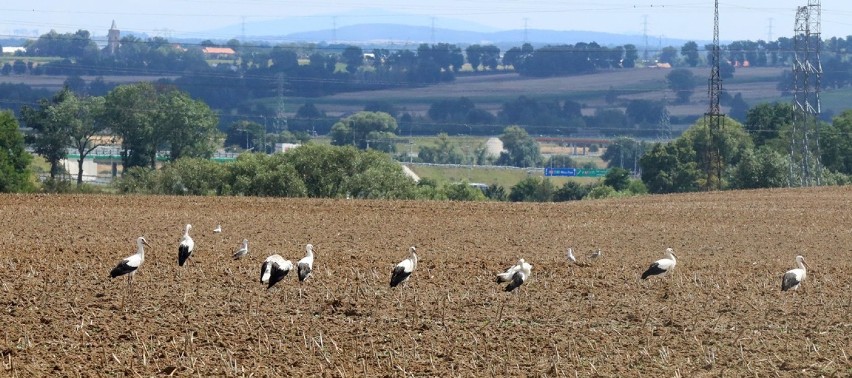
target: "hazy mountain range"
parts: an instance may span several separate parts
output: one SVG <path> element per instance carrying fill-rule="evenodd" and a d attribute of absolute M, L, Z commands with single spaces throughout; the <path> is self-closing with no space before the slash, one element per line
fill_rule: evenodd
<path fill-rule="evenodd" d="M 257 21 L 247 20 L 243 23 L 193 34 L 195 38 L 203 38 L 223 41 L 233 38 L 244 40 L 261 40 L 274 43 L 295 42 L 407 45 L 417 45 L 421 43 L 490 44 L 501 46 L 518 46 L 526 41 L 536 45 L 549 44 L 573 44 L 579 42 L 595 42 L 603 46 L 633 44 L 641 49 L 646 43 L 643 35 L 629 35 L 601 32 L 573 30 L 552 30 L 513 28 L 501 30 L 462 20 L 447 18 L 392 14 L 382 10 L 366 9 L 338 15 L 326 15 Z M 650 37 L 646 40 L 649 49 L 668 46 L 681 46 L 688 40 Z M 708 41 L 695 41 L 702 45 Z"/>

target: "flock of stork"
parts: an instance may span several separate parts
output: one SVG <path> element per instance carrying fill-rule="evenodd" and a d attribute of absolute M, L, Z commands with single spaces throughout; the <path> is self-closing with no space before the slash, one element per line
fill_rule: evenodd
<path fill-rule="evenodd" d="M 260 282 L 266 284 L 270 288 L 287 276 L 295 268 L 292 262 L 277 254 L 273 254 L 265 259 L 261 266 Z M 522 258 L 517 263 L 495 277 L 497 283 L 508 283 L 505 287 L 505 292 L 510 292 L 518 288 L 531 277 L 533 266 Z M 133 277 L 144 261 L 144 246 L 150 246 L 144 237 L 138 237 L 137 242 L 137 252 L 121 261 L 109 272 L 112 278 L 126 275 L 131 286 Z M 407 280 L 417 267 L 417 257 L 415 245 L 409 248 L 410 256 L 395 265 L 391 273 L 390 287 L 395 287 Z M 807 266 L 803 256 L 795 256 L 797 268 L 787 271 L 782 277 L 781 291 L 786 291 L 792 289 L 796 291 L 806 276 Z M 641 275 L 642 280 L 653 276 L 662 276 L 672 271 L 678 262 L 672 248 L 667 248 L 664 258 L 655 261 Z M 195 244 L 189 233 L 192 224 L 187 224 L 178 247 L 178 265 L 183 266 L 192 255 Z M 295 264 L 300 284 L 310 277 L 313 267 L 314 254 L 312 244 L 306 244 L 306 255 Z M 248 240 L 244 238 L 241 248 L 232 255 L 235 260 L 240 259 L 248 254 Z M 572 263 L 578 263 L 572 248 L 568 248 L 567 259 Z M 598 250 L 588 257 L 592 259 L 600 258 L 602 251 Z M 221 224 L 214 229 L 214 233 L 222 233 Z"/>

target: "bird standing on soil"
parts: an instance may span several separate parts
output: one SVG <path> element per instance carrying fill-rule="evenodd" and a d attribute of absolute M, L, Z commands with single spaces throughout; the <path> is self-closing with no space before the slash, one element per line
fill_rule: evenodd
<path fill-rule="evenodd" d="M 522 257 L 516 265 L 509 268 L 504 272 L 497 275 L 496 282 L 499 283 L 510 282 L 505 288 L 505 292 L 510 292 L 521 286 L 531 275 L 532 264 L 527 263 Z"/>
<path fill-rule="evenodd" d="M 144 237 L 139 237 L 136 242 L 137 246 L 137 250 L 136 254 L 130 256 L 121 261 L 116 267 L 111 270 L 110 277 L 113 278 L 127 274 L 128 276 L 128 285 L 132 285 L 133 276 L 144 261 L 144 246 L 150 246 Z"/>
<path fill-rule="evenodd" d="M 247 255 L 249 251 L 248 244 L 248 240 L 244 239 L 242 243 L 242 247 L 233 254 L 233 259 L 236 260 L 240 259 L 246 255 Z"/>
<path fill-rule="evenodd" d="M 805 261 L 803 256 L 800 255 L 795 258 L 798 268 L 787 271 L 782 277 L 782 281 L 781 290 L 786 291 L 791 289 L 793 290 L 797 290 L 802 282 L 806 277 L 808 267 Z"/>
<path fill-rule="evenodd" d="M 570 246 L 567 251 L 567 257 L 568 261 L 572 263 L 576 263 L 576 259 L 574 255 L 573 250 Z"/>
<path fill-rule="evenodd" d="M 275 254 L 268 257 L 261 265 L 261 273 L 260 282 L 268 284 L 267 290 L 287 276 L 289 272 L 293 269 L 292 261 L 284 259 L 281 255 Z"/>
<path fill-rule="evenodd" d="M 407 281 L 410 276 L 416 268 L 418 259 L 415 246 L 409 247 L 410 256 L 397 264 L 393 269 L 391 274 L 390 287 L 395 287 L 402 283 Z"/>
<path fill-rule="evenodd" d="M 596 251 L 589 255 L 589 258 L 593 260 L 599 259 L 602 255 L 602 253 L 600 249 L 598 248 Z"/>
<path fill-rule="evenodd" d="M 312 243 L 305 246 L 306 252 L 306 256 L 299 260 L 297 264 L 298 277 L 300 282 L 304 281 L 310 276 L 311 276 L 314 258 L 313 247 Z"/>
<path fill-rule="evenodd" d="M 189 231 L 192 227 L 191 224 L 186 224 L 184 233 L 180 242 L 178 250 L 178 260 L 179 266 L 183 266 L 188 259 L 191 255 L 194 249 L 194 243 L 193 239 L 189 236 Z"/>
<path fill-rule="evenodd" d="M 217 227 L 212 231 L 215 233 L 221 233 L 222 231 L 221 225 L 217 225 Z"/>
<path fill-rule="evenodd" d="M 665 258 L 658 260 L 651 264 L 649 268 L 642 274 L 641 278 L 646 280 L 649 276 L 656 275 L 664 275 L 674 269 L 676 265 L 676 257 L 674 253 L 672 248 L 667 248 L 666 251 Z"/>

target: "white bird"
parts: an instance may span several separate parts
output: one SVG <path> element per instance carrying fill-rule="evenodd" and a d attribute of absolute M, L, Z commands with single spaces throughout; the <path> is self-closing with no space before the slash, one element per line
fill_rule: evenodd
<path fill-rule="evenodd" d="M 312 243 L 305 246 L 306 252 L 306 256 L 299 260 L 297 264 L 297 269 L 299 281 L 302 282 L 306 280 L 310 276 L 311 276 L 314 258 L 313 247 Z"/>
<path fill-rule="evenodd" d="M 782 281 L 781 290 L 786 291 L 790 289 L 794 290 L 798 289 L 802 281 L 804 281 L 806 277 L 808 265 L 806 264 L 803 256 L 800 255 L 795 258 L 798 268 L 787 271 L 782 277 Z"/>
<path fill-rule="evenodd" d="M 222 231 L 221 225 L 217 225 L 217 227 L 212 231 L 215 233 L 221 233 Z"/>
<path fill-rule="evenodd" d="M 576 259 L 573 253 L 573 249 L 569 247 L 567 251 L 567 259 L 572 263 L 576 263 Z"/>
<path fill-rule="evenodd" d="M 261 265 L 261 273 L 260 282 L 268 284 L 267 290 L 287 276 L 289 272 L 293 269 L 292 261 L 284 259 L 281 255 L 275 254 L 268 257 Z"/>
<path fill-rule="evenodd" d="M 242 247 L 233 254 L 233 259 L 236 260 L 240 259 L 246 255 L 249 251 L 248 244 L 248 240 L 244 239 L 242 243 Z"/>
<path fill-rule="evenodd" d="M 402 283 L 407 281 L 410 276 L 416 268 L 418 259 L 415 246 L 409 247 L 410 256 L 397 264 L 393 269 L 391 274 L 390 287 L 395 287 Z"/>
<path fill-rule="evenodd" d="M 495 282 L 499 283 L 503 283 L 511 281 L 515 272 L 519 270 L 525 264 L 525 260 L 521 257 L 515 265 L 509 267 L 506 271 L 502 273 L 498 273 Z"/>
<path fill-rule="evenodd" d="M 128 283 L 132 286 L 132 279 L 138 269 L 144 261 L 144 246 L 150 246 L 144 237 L 139 237 L 136 242 L 137 246 L 137 250 L 136 254 L 130 256 L 119 262 L 117 266 L 111 270 L 110 275 L 113 278 L 127 274 L 128 274 Z"/>
<path fill-rule="evenodd" d="M 184 233 L 180 242 L 178 250 L 178 260 L 179 266 L 183 266 L 188 259 L 191 255 L 194 249 L 194 243 L 193 239 L 189 236 L 189 231 L 192 227 L 191 224 L 186 224 Z"/>
<path fill-rule="evenodd" d="M 649 276 L 656 275 L 663 275 L 671 271 L 675 268 L 676 264 L 676 257 L 672 249 L 673 248 L 667 248 L 666 251 L 665 258 L 658 260 L 651 264 L 649 268 L 642 274 L 641 278 L 646 280 Z"/>
<path fill-rule="evenodd" d="M 499 283 L 510 282 L 505 288 L 505 292 L 510 292 L 521 286 L 531 275 L 532 265 L 528 263 L 521 257 L 516 265 L 509 268 L 504 272 L 497 275 L 496 282 Z"/>
<path fill-rule="evenodd" d="M 598 248 L 596 251 L 589 255 L 589 258 L 593 260 L 595 260 L 601 257 L 602 255 L 602 253 L 600 249 Z"/>

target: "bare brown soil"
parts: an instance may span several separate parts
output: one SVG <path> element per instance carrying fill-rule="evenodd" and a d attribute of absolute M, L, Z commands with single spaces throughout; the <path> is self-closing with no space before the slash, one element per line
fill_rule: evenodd
<path fill-rule="evenodd" d="M 554 204 L 415 202 L 190 197 L 1 195 L 0 203 L 0 376 L 151 376 L 155 375 L 246 376 L 771 376 L 849 376 L 852 372 L 852 272 L 852 188 L 831 188 L 690 194 Z M 316 245 L 315 275 L 303 285 L 304 297 L 299 298 L 299 284 L 291 275 L 269 291 L 258 282 L 260 262 L 274 251 L 294 261 L 302 257 L 305 242 Z M 134 238 L 144 234 L 152 244 L 130 292 L 124 279 L 108 279 L 108 272 L 118 261 L 134 252 Z M 532 278 L 519 293 L 503 293 L 492 279 L 521 256 L 534 265 Z M 388 288 L 391 267 L 407 255 L 408 246 L 417 245 L 421 261 L 406 288 Z M 673 277 L 641 281 L 638 275 L 670 245 L 680 257 Z M 780 275 L 792 267 L 795 254 L 803 254 L 812 267 L 800 291 L 780 293 Z M 187 267 L 176 266 L 177 245 L 184 223 L 192 223 L 197 248 Z M 229 258 L 243 237 L 250 239 L 250 254 L 237 262 Z M 569 244 L 588 265 L 569 267 L 563 256 Z M 591 263 L 584 257 L 594 248 L 602 248 L 603 258 Z M 212 229 L 221 222 L 224 233 L 212 234 Z"/>

